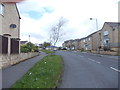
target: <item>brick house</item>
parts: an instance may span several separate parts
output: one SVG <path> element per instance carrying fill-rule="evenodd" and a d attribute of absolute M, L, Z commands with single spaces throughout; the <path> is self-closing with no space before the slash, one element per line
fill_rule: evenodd
<path fill-rule="evenodd" d="M 20 41 L 20 45 L 25 45 L 30 42 L 26 41 Z"/>
<path fill-rule="evenodd" d="M 85 38 L 81 38 L 79 41 L 79 49 L 81 50 L 85 50 L 85 41 L 86 43 Z"/>
<path fill-rule="evenodd" d="M 66 42 L 65 40 L 63 44 L 62 44 L 64 48 L 70 49 L 70 50 L 74 48 L 74 40 L 67 40 Z"/>
<path fill-rule="evenodd" d="M 118 50 L 120 47 L 120 41 L 118 39 L 119 33 L 119 29 L 118 28 L 120 25 L 120 23 L 114 22 L 105 22 L 101 30 L 101 45 L 104 50 L 118 51 Z"/>
<path fill-rule="evenodd" d="M 101 30 L 97 31 L 93 33 L 90 35 L 91 39 L 91 51 L 99 52 L 99 51 L 101 48 Z"/>
<path fill-rule="evenodd" d="M 76 39 L 72 42 L 75 42 L 73 43 L 74 47 L 75 50 L 79 50 L 80 49 L 79 45 L 80 39 Z"/>
<path fill-rule="evenodd" d="M 8 55 L 12 54 L 16 54 L 20 53 L 20 19 L 21 19 L 17 8 L 16 3 L 0 3 L 0 43 L 1 41 L 0 46 L 2 49 L 0 49 L 0 53 L 4 54 L 8 54 Z"/>
<path fill-rule="evenodd" d="M 65 41 L 67 42 L 63 44 L 70 48 L 73 48 L 73 46 L 75 50 L 85 50 L 95 53 L 101 53 L 105 54 L 103 53 L 108 54 L 114 52 L 114 56 L 115 55 L 117 54 L 118 51 L 120 54 L 120 39 L 119 41 L 120 35 L 119 36 L 120 32 L 120 23 L 116 22 L 105 22 L 101 30 L 99 30 L 91 34 L 86 37 L 79 39 Z M 103 51 L 109 51 L 108 53 Z M 115 53 L 116 52 L 116 54 Z"/>

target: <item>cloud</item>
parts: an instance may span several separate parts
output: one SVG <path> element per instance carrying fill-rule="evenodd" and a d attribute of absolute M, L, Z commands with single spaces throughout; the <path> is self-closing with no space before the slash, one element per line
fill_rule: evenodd
<path fill-rule="evenodd" d="M 61 44 L 64 40 L 80 38 L 84 37 L 96 31 L 96 27 L 95 20 L 90 21 L 89 18 L 97 18 L 98 20 L 98 25 L 99 29 L 101 29 L 104 22 L 117 22 L 118 20 L 118 6 L 117 4 L 118 0 L 27 0 L 23 2 L 18 4 L 19 11 L 22 18 L 21 21 L 21 36 L 22 40 L 26 39 L 24 37 L 28 38 L 28 34 L 31 34 L 31 39 L 33 43 L 41 43 L 48 40 L 51 26 L 55 24 L 58 19 L 62 16 L 68 20 L 68 21 L 67 25 L 64 26 L 64 30 L 65 36 L 63 36 L 63 37 L 57 45 L 61 45 Z M 38 38 L 42 38 L 40 39 L 38 41 Z"/>

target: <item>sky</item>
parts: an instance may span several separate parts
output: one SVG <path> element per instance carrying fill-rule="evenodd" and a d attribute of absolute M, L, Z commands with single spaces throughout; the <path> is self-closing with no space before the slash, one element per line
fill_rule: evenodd
<path fill-rule="evenodd" d="M 57 44 L 57 46 L 62 46 L 62 43 L 67 40 L 74 39 L 79 39 L 85 37 L 94 32 L 97 31 L 96 28 L 96 20 L 94 19 L 97 19 L 98 23 L 98 30 L 100 30 L 105 22 L 118 22 L 118 4 L 119 0 L 25 0 L 25 1 L 18 3 L 17 6 L 20 13 L 21 19 L 20 28 L 21 36 L 21 40 L 24 41 L 26 40 L 29 41 L 29 34 L 30 36 L 30 41 L 35 44 L 39 44 L 45 42 L 49 42 L 50 34 L 51 27 L 55 25 L 60 18 L 60 17 L 64 17 L 67 21 L 63 28 L 62 32 L 65 34 L 62 36 Z M 90 18 L 95 18 L 92 20 L 90 20 Z"/>

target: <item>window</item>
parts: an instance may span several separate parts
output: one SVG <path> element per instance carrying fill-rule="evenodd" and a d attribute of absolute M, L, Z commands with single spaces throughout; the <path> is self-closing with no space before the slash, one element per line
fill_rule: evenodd
<path fill-rule="evenodd" d="M 107 31 L 108 30 L 104 31 L 104 36 L 108 35 L 110 33 Z"/>
<path fill-rule="evenodd" d="M 4 5 L 2 4 L 0 4 L 0 14 L 3 15 L 4 15 Z"/>
<path fill-rule="evenodd" d="M 104 39 L 104 44 L 108 44 L 109 43 L 109 39 Z"/>
<path fill-rule="evenodd" d="M 85 39 L 82 41 L 85 42 Z"/>
<path fill-rule="evenodd" d="M 89 42 L 91 40 L 90 36 L 89 38 Z"/>

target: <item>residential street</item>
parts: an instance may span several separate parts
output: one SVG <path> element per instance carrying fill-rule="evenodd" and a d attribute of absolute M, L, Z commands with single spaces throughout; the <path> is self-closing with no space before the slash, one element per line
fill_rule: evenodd
<path fill-rule="evenodd" d="M 40 60 L 45 56 L 46 56 L 46 54 L 42 52 L 40 56 L 35 57 L 25 61 L 15 65 L 2 70 L 2 88 L 10 88 L 11 86 L 12 85 L 19 79 L 32 67 L 33 67 L 34 64 Z"/>
<path fill-rule="evenodd" d="M 119 71 L 117 70 L 118 66 L 118 60 L 116 59 L 106 57 L 102 57 L 98 55 L 93 55 L 93 54 L 77 52 L 67 51 L 68 52 L 62 51 L 58 51 L 57 54 L 62 56 L 64 60 L 64 72 L 62 80 L 62 85 L 61 83 L 60 88 L 117 88 L 118 86 L 118 73 Z"/>
<path fill-rule="evenodd" d="M 118 86 L 118 72 L 120 72 L 120 71 L 117 71 L 118 65 L 118 61 L 117 59 L 109 58 L 109 56 L 104 57 L 100 55 L 97 55 L 88 53 L 84 53 L 72 51 L 57 51 L 56 54 L 60 55 L 63 57 L 64 63 L 64 73 L 62 78 L 62 82 L 60 86 L 60 88 L 117 88 Z M 41 55 L 26 61 L 2 70 L 3 80 L 3 88 L 8 88 L 13 84 L 27 72 L 32 66 L 46 55 L 45 53 L 41 53 Z"/>

